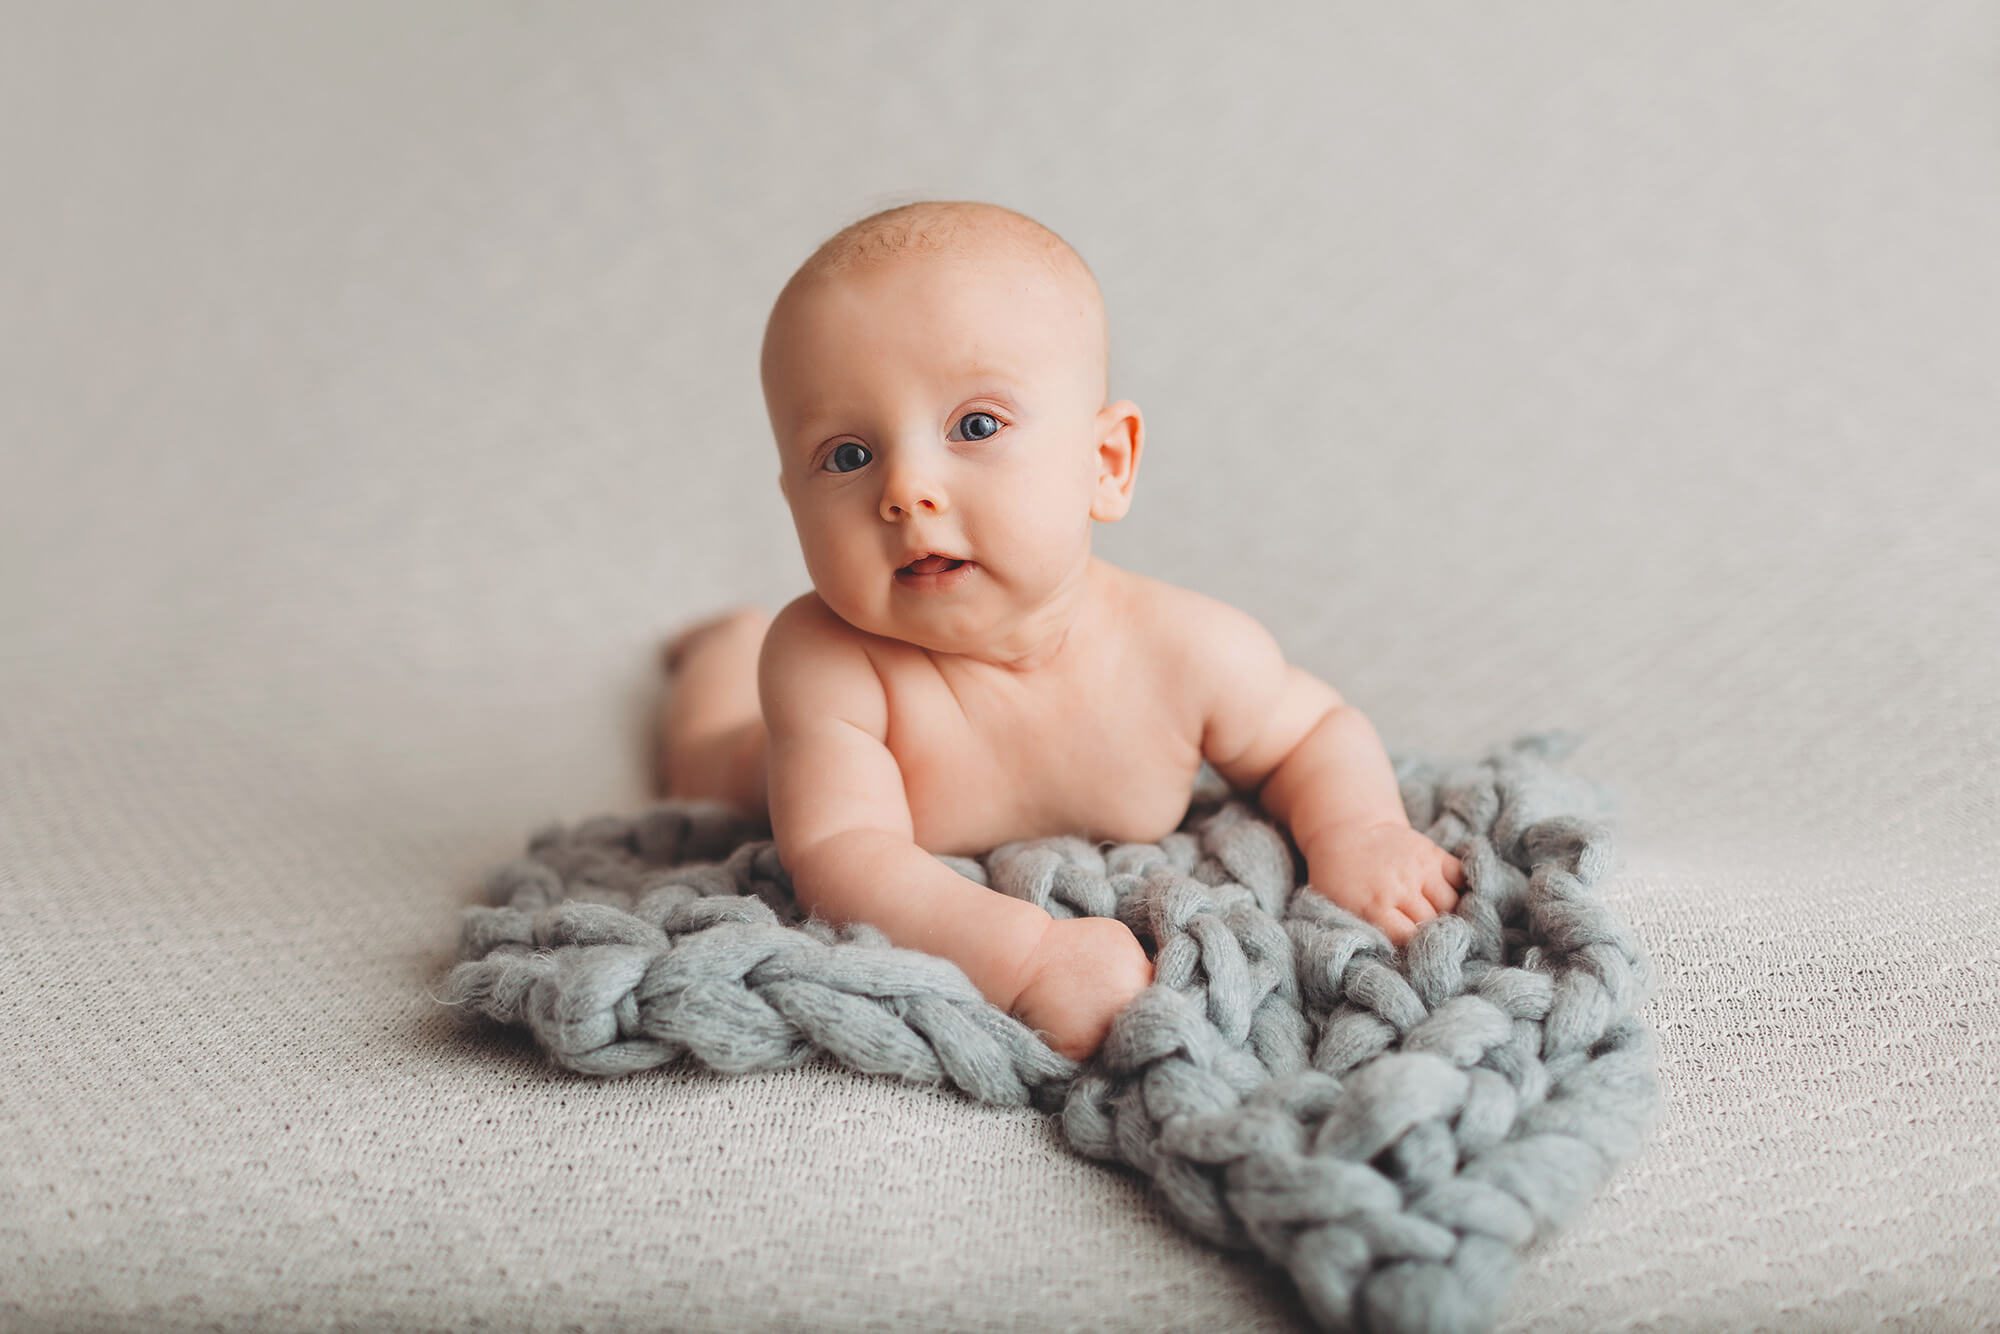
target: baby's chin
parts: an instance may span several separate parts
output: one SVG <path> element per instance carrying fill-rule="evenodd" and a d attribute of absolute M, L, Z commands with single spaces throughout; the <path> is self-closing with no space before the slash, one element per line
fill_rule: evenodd
<path fill-rule="evenodd" d="M 882 597 L 857 601 L 829 598 L 824 589 L 819 590 L 822 599 L 847 623 L 866 633 L 936 651 L 956 653 L 977 652 L 993 637 L 989 617 L 968 605 L 969 584 L 984 572 L 970 561 L 962 571 L 954 572 L 953 587 L 891 586 Z"/>

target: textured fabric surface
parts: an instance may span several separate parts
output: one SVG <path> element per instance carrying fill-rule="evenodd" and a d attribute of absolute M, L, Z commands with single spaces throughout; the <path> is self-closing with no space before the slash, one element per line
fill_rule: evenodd
<path fill-rule="evenodd" d="M 1149 430 L 1131 516 L 1097 535 L 1107 560 L 1241 605 L 1372 719 L 1390 748 L 1449 756 L 1539 726 L 1588 738 L 1568 763 L 1617 790 L 1625 868 L 1602 891 L 1657 962 L 1663 1117 L 1657 1138 L 1519 1274 L 1500 1329 L 1962 1328 L 2000 1321 L 1992 1200 L 2000 1190 L 2000 685 L 2000 482 L 1989 453 L 2000 410 L 2000 173 L 1993 127 L 2000 16 L 1987 4 L 1298 6 L 1163 19 L 1158 6 L 14 6 L 0 48 L 0 688 L 0 1328 L 612 1328 L 1299 1329 L 1306 1312 L 1262 1262 L 1209 1249 L 1150 1204 L 1141 1183 L 1070 1154 L 1043 1117 L 816 1064 L 757 1076 L 675 1071 L 607 1082 L 550 1070 L 524 1035 L 468 1041 L 424 990 L 456 957 L 455 912 L 541 823 L 637 806 L 658 639 L 679 622 L 744 598 L 773 607 L 808 586 L 777 488 L 754 368 L 763 315 L 790 268 L 840 221 L 918 194 L 996 198 L 1075 242 L 1106 288 L 1114 391 L 1143 405 Z"/>
<path fill-rule="evenodd" d="M 1063 917 L 1110 916 L 1130 927 L 1155 963 L 1155 981 L 1114 1020 L 1100 1050 L 1079 1067 L 984 997 L 954 964 L 893 945 L 878 928 L 803 917 L 767 824 L 716 802 L 665 801 L 634 817 L 611 815 L 543 830 L 487 880 L 488 905 L 464 910 L 459 955 L 439 998 L 464 1018 L 523 1025 L 561 1068 L 615 1077 L 685 1059 L 724 1073 L 786 1069 L 822 1053 L 856 1070 L 956 1088 L 982 1102 L 1055 1107 L 1073 1149 L 1140 1171 L 1170 1213 L 1209 1243 L 1260 1253 L 1290 1273 L 1315 1322 L 1328 1329 L 1476 1331 L 1492 1326 L 1525 1247 L 1549 1238 L 1651 1134 L 1659 1107 L 1654 1035 L 1640 1013 L 1653 988 L 1651 960 L 1594 891 L 1615 864 L 1607 793 L 1545 762 L 1574 750 L 1574 736 L 1528 736 L 1447 770 L 1416 756 L 1395 759 L 1396 780 L 1411 823 L 1465 864 L 1466 887 L 1453 912 L 1424 922 L 1400 952 L 1379 929 L 1304 886 L 1288 836 L 1204 767 L 1181 827 L 1158 843 L 1091 843 L 1074 835 L 1024 840 L 944 862 L 969 879 Z"/>

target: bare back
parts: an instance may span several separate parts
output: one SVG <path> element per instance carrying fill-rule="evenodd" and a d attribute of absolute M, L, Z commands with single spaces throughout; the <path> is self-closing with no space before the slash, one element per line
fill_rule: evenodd
<path fill-rule="evenodd" d="M 886 745 L 901 770 L 917 845 L 934 854 L 974 855 L 1015 839 L 1074 833 L 1095 840 L 1154 842 L 1176 828 L 1185 813 L 1201 759 L 1202 713 L 1177 627 L 1195 608 L 1187 591 L 1100 562 L 1106 595 L 1102 612 L 1070 632 L 1090 636 L 1057 667 L 1021 674 L 842 626 L 863 645 L 883 684 L 887 705 Z"/>

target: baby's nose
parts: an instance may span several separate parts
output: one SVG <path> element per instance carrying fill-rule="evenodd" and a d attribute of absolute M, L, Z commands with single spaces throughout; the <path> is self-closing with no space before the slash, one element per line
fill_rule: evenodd
<path fill-rule="evenodd" d="M 883 519 L 892 521 L 912 516 L 919 513 L 934 515 L 945 513 L 947 506 L 942 489 L 918 479 L 896 478 L 885 487 L 881 508 Z"/>

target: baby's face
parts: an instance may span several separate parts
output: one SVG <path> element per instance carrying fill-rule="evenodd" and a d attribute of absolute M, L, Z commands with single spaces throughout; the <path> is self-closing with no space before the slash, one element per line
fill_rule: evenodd
<path fill-rule="evenodd" d="M 1115 519 L 1124 509 L 1100 496 L 1098 444 L 1117 411 L 1105 407 L 1102 317 L 1096 298 L 1024 261 L 932 257 L 865 266 L 787 293 L 773 319 L 765 350 L 764 389 L 781 460 L 780 480 L 815 589 L 836 614 L 860 629 L 950 653 L 980 653 L 1086 577 L 1093 518 Z M 898 570 L 924 551 L 968 561 L 953 575 L 920 579 Z"/>

